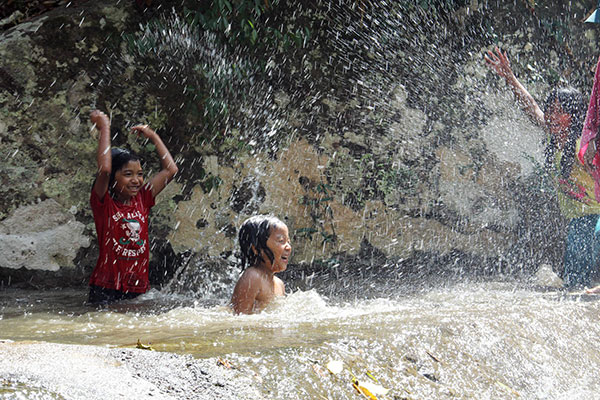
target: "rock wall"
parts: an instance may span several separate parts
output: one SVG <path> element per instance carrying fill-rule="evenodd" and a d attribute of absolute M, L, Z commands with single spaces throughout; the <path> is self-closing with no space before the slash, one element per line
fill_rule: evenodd
<path fill-rule="evenodd" d="M 530 2 L 456 2 L 436 8 L 416 2 L 279 2 L 257 33 L 304 31 L 303 42 L 288 48 L 275 41 L 251 48 L 232 44 L 187 24 L 169 9 L 169 1 L 142 12 L 131 2 L 98 1 L 62 6 L 0 32 L 0 236 L 0 281 L 31 279 L 31 270 L 70 271 L 76 282 L 84 282 L 97 256 L 93 223 L 87 200 L 95 171 L 96 139 L 87 119 L 95 107 L 111 113 L 114 144 L 129 146 L 142 156 L 149 173 L 159 165 L 151 147 L 127 134 L 127 127 L 142 121 L 159 131 L 180 166 L 180 175 L 159 197 L 151 222 L 153 282 L 165 283 L 189 260 L 220 261 L 225 269 L 235 258 L 236 230 L 245 218 L 256 213 L 273 213 L 287 222 L 293 237 L 295 271 L 343 262 L 358 265 L 374 262 L 363 251 L 398 270 L 416 268 L 433 272 L 451 268 L 480 271 L 529 270 L 544 262 L 559 268 L 565 222 L 559 215 L 550 186 L 541 172 L 544 133 L 525 118 L 500 80 L 483 64 L 482 53 L 496 44 L 508 50 L 516 73 L 540 103 L 550 85 L 561 80 L 589 93 L 597 53 L 595 27 L 581 24 L 586 4 L 539 2 L 532 10 Z M 24 222 L 31 212 L 53 223 L 42 228 Z M 211 119 L 212 98 L 229 111 Z M 140 49 L 149 37 L 156 48 L 143 53 Z M 239 66 L 247 75 L 240 78 L 231 71 Z M 156 29 L 158 19 L 167 29 Z"/>
<path fill-rule="evenodd" d="M 38 204 L 19 207 L 13 214 L 0 222 L 0 265 L 9 268 L 24 268 L 38 270 L 56 271 L 63 267 L 75 267 L 73 262 L 80 248 L 87 248 L 90 244 L 89 236 L 83 234 L 85 225 L 75 219 L 73 213 L 65 213 L 59 203 L 50 198 Z"/>

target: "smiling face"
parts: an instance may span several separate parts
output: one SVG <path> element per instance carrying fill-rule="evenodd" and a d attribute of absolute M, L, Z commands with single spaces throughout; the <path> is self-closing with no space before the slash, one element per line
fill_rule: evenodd
<path fill-rule="evenodd" d="M 271 262 L 268 256 L 262 251 L 263 265 L 273 273 L 281 272 L 286 270 L 291 254 L 292 248 L 290 242 L 288 228 L 284 223 L 280 225 L 275 225 L 271 230 L 270 236 L 267 241 L 267 246 L 273 255 L 273 262 Z"/>
<path fill-rule="evenodd" d="M 571 115 L 565 112 L 556 99 L 555 101 L 544 115 L 546 124 L 551 134 L 555 136 L 557 140 L 557 144 L 562 148 L 568 136 L 572 118 Z"/>
<path fill-rule="evenodd" d="M 113 193 L 116 200 L 126 203 L 140 191 L 144 183 L 143 172 L 139 159 L 134 161 L 129 161 L 119 170 L 115 172 Z"/>

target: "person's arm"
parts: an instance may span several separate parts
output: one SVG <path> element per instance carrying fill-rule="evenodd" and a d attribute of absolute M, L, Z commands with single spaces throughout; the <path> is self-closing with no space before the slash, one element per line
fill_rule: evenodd
<path fill-rule="evenodd" d="M 156 197 L 166 186 L 173 178 L 178 171 L 178 168 L 174 160 L 158 134 L 147 125 L 139 125 L 132 128 L 132 132 L 137 132 L 150 140 L 154 145 L 160 160 L 162 169 L 150 179 L 150 186 L 153 197 Z"/>
<path fill-rule="evenodd" d="M 600 286 L 595 286 L 595 287 L 587 289 L 585 291 L 586 294 L 599 294 L 600 292 Z"/>
<path fill-rule="evenodd" d="M 523 111 L 540 127 L 545 127 L 544 113 L 535 100 L 518 80 L 514 74 L 510 66 L 510 62 L 505 51 L 504 53 L 496 46 L 495 52 L 489 51 L 487 55 L 484 56 L 486 62 L 489 67 L 496 72 L 499 76 L 503 77 L 511 89 Z"/>
<path fill-rule="evenodd" d="M 285 285 L 283 281 L 279 278 L 278 277 L 274 277 L 275 295 L 280 296 L 285 296 Z"/>
<path fill-rule="evenodd" d="M 96 155 L 98 170 L 96 179 L 94 183 L 93 189 L 101 200 L 108 189 L 112 165 L 111 151 L 110 122 L 108 116 L 104 113 L 98 110 L 94 110 L 90 115 L 90 119 L 91 121 L 99 132 L 98 146 Z"/>
<path fill-rule="evenodd" d="M 233 310 L 236 314 L 251 314 L 254 312 L 255 302 L 260 290 L 260 279 L 253 270 L 246 270 L 237 282 L 232 296 L 231 303 Z"/>

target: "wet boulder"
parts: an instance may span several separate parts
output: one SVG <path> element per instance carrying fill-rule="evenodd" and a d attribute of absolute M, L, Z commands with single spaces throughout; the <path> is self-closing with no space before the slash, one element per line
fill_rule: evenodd
<path fill-rule="evenodd" d="M 53 200 L 49 199 L 36 204 L 19 207 L 8 217 L 0 222 L 0 267 L 14 269 L 24 268 L 31 270 L 37 270 L 56 271 L 63 267 L 67 268 L 75 266 L 73 261 L 81 248 L 90 246 L 90 238 L 84 234 L 85 225 L 76 220 L 72 212 L 63 209 L 60 204 Z"/>

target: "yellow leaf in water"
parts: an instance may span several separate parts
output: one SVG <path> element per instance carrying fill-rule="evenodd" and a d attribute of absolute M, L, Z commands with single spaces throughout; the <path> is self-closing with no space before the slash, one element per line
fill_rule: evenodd
<path fill-rule="evenodd" d="M 358 381 L 355 381 L 352 385 L 357 391 L 357 392 L 361 394 L 367 398 L 371 400 L 378 400 L 376 396 L 368 391 L 368 390 L 360 386 L 359 385 Z"/>
<path fill-rule="evenodd" d="M 140 340 L 138 338 L 136 348 L 140 349 L 149 350 L 154 350 L 151 346 L 150 344 L 146 345 L 142 344 Z"/>
<path fill-rule="evenodd" d="M 226 368 L 229 369 L 233 368 L 233 367 L 230 362 L 226 359 L 218 358 L 217 363 L 217 365 L 221 365 Z"/>
<path fill-rule="evenodd" d="M 374 381 L 378 383 L 379 382 L 377 378 L 373 375 L 371 371 L 367 370 L 366 372 L 367 376 L 373 380 Z"/>
<path fill-rule="evenodd" d="M 326 364 L 326 368 L 333 374 L 336 374 L 340 373 L 343 369 L 343 362 L 338 360 L 331 360 Z"/>
<path fill-rule="evenodd" d="M 358 391 L 366 395 L 372 399 L 376 399 L 376 395 L 384 395 L 388 393 L 391 389 L 387 389 L 380 385 L 372 382 L 366 381 L 359 381 L 354 378 L 353 385 Z"/>

